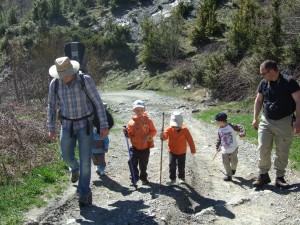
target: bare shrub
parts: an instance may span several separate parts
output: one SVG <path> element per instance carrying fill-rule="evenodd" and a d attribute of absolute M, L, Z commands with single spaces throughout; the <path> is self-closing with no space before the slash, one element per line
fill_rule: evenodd
<path fill-rule="evenodd" d="M 241 100 L 254 93 L 256 87 L 254 87 L 252 79 L 249 79 L 250 74 L 242 73 L 238 68 L 231 66 L 226 66 L 221 72 L 216 75 L 216 78 L 217 82 L 215 82 L 215 87 L 213 90 L 212 94 L 214 98 L 217 98 L 223 101 L 236 101 Z"/>
<path fill-rule="evenodd" d="M 56 154 L 46 146 L 48 140 L 45 119 L 45 112 L 41 106 L 12 103 L 12 104 L 0 105 L 0 178 L 2 182 L 4 182 L 17 179 L 21 175 L 30 171 L 34 168 L 41 165 L 52 162 L 57 159 Z"/>

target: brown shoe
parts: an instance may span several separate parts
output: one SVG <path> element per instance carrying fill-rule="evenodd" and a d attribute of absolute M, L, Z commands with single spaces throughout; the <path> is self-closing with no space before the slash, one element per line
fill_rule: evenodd
<path fill-rule="evenodd" d="M 260 187 L 271 182 L 270 178 L 268 174 L 268 173 L 264 174 L 260 174 L 257 179 L 257 180 L 254 181 L 253 184 L 254 187 Z"/>
<path fill-rule="evenodd" d="M 287 189 L 291 186 L 285 181 L 284 177 L 276 177 L 275 182 L 275 186 L 280 188 Z"/>

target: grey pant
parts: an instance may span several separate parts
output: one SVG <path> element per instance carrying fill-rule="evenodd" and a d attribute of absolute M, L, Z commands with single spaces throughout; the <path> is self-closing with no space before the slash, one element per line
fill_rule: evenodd
<path fill-rule="evenodd" d="M 258 131 L 258 149 L 260 153 L 259 166 L 259 174 L 265 174 L 270 170 L 271 166 L 271 154 L 273 145 L 273 141 L 276 145 L 275 152 L 274 168 L 276 171 L 276 177 L 283 177 L 285 174 L 285 170 L 287 166 L 288 162 L 288 158 L 290 146 L 292 142 L 293 130 L 291 123 L 291 116 L 285 117 L 279 120 L 272 120 L 266 118 L 262 115 Z"/>
<path fill-rule="evenodd" d="M 226 175 L 228 176 L 232 176 L 232 170 L 236 170 L 238 162 L 238 158 L 237 156 L 238 152 L 238 148 L 236 148 L 234 152 L 227 154 L 222 154 L 222 158 L 224 167 L 226 171 Z"/>

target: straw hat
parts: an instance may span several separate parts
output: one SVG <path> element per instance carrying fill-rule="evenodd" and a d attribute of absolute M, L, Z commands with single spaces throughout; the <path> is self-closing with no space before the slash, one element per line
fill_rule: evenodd
<path fill-rule="evenodd" d="M 77 61 L 73 60 L 71 60 L 67 57 L 60 57 L 55 60 L 55 65 L 51 66 L 49 70 L 49 73 L 51 77 L 63 79 L 65 77 L 76 74 L 78 71 L 80 67 L 80 65 Z"/>

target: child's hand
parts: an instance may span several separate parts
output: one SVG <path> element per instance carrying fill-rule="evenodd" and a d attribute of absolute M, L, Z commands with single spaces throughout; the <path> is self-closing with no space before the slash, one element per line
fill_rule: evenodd
<path fill-rule="evenodd" d="M 239 133 L 239 137 L 244 137 L 246 135 L 243 133 Z"/>
<path fill-rule="evenodd" d="M 162 133 L 160 133 L 159 136 L 162 141 L 164 137 L 164 134 Z"/>
<path fill-rule="evenodd" d="M 104 149 L 104 153 L 107 153 L 109 151 L 106 149 Z"/>
<path fill-rule="evenodd" d="M 127 137 L 128 137 L 128 131 L 126 127 L 124 127 L 123 130 L 124 135 Z"/>

